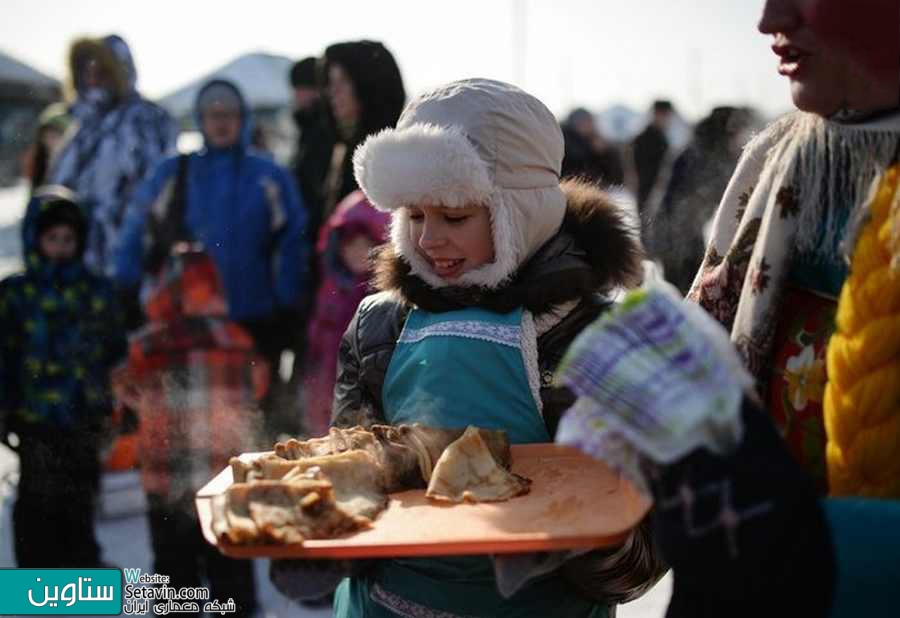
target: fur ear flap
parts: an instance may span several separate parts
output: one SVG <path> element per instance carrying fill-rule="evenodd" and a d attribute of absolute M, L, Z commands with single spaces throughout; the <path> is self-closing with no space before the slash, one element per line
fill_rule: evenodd
<path fill-rule="evenodd" d="M 359 185 L 376 208 L 383 211 L 390 211 L 413 204 L 452 207 L 487 204 L 493 191 L 493 183 L 487 166 L 465 134 L 457 127 L 446 127 L 422 123 L 417 123 L 402 129 L 386 129 L 368 138 L 354 153 L 353 160 L 355 177 Z"/>
<path fill-rule="evenodd" d="M 561 186 L 567 200 L 567 210 L 563 227 L 574 236 L 578 244 L 586 249 L 591 266 L 599 281 L 608 287 L 620 286 L 627 288 L 639 285 L 643 278 L 642 260 L 645 256 L 639 241 L 639 230 L 629 222 L 622 208 L 613 202 L 607 194 L 597 186 L 579 179 L 564 180 Z"/>

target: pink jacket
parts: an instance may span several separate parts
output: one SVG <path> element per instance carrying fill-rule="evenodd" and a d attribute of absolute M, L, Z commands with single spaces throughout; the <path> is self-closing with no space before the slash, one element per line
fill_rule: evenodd
<path fill-rule="evenodd" d="M 342 264 L 339 251 L 341 239 L 357 233 L 366 234 L 376 245 L 386 242 L 390 215 L 374 210 L 361 191 L 354 191 L 342 200 L 320 230 L 316 248 L 319 259 L 320 281 L 313 313 L 308 329 L 308 344 L 304 368 L 303 387 L 307 430 L 314 436 L 324 435 L 329 428 L 339 345 L 342 336 L 350 322 L 360 301 L 370 292 L 367 282 L 369 275 L 355 276 Z"/>

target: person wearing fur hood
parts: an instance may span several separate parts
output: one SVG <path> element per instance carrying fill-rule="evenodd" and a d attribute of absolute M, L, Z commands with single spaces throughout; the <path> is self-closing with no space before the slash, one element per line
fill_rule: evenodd
<path fill-rule="evenodd" d="M 129 46 L 120 36 L 110 35 L 102 38 L 80 38 L 73 42 L 69 52 L 71 104 L 68 112 L 73 120 L 58 154 L 51 162 L 47 178 L 48 184 L 65 186 L 75 192 L 88 210 L 90 223 L 84 261 L 93 272 L 111 277 L 114 273 L 113 257 L 118 244 L 126 208 L 137 186 L 175 146 L 176 128 L 168 112 L 142 97 L 136 89 L 137 73 Z"/>
<path fill-rule="evenodd" d="M 341 342 L 332 424 L 341 427 L 420 422 L 437 426 L 504 428 L 512 443 L 551 442 L 561 413 L 574 401 L 569 391 L 553 383 L 553 371 L 576 334 L 612 304 L 609 292 L 639 282 L 641 251 L 621 212 L 598 188 L 577 182 L 559 183 L 564 139 L 555 118 L 539 100 L 511 85 L 483 78 L 445 84 L 408 104 L 396 127 L 369 137 L 354 153 L 354 168 L 359 185 L 375 208 L 392 214 L 390 242 L 375 256 L 375 286 L 379 292 L 363 300 Z M 614 604 L 635 598 L 654 584 L 664 570 L 645 525 L 638 526 L 623 545 L 564 561 L 562 555 L 543 555 L 539 577 L 510 579 L 507 561 L 482 557 L 384 560 L 351 568 L 356 575 L 344 581 L 335 592 L 335 616 L 608 616 Z M 271 575 L 276 586 L 289 597 L 309 598 L 335 586 L 346 572 L 339 564 L 313 565 L 305 562 L 275 561 Z"/>

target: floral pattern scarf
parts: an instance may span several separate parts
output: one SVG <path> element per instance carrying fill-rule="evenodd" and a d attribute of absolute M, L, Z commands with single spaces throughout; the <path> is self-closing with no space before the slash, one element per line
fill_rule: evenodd
<path fill-rule="evenodd" d="M 764 393 L 770 370 L 773 338 L 779 321 L 785 286 L 797 250 L 809 250 L 818 243 L 846 252 L 873 182 L 896 156 L 900 142 L 900 112 L 895 111 L 865 122 L 846 125 L 802 112 L 792 113 L 778 120 L 748 144 L 720 204 L 706 254 L 687 298 L 699 303 L 730 331 L 732 340 L 757 383 L 758 390 Z M 850 226 L 842 225 L 849 217 L 840 211 L 849 209 Z"/>

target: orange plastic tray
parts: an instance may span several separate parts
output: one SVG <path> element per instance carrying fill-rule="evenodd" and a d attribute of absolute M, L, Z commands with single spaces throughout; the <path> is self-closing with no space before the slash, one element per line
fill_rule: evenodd
<path fill-rule="evenodd" d="M 292 545 L 236 545 L 218 541 L 211 529 L 211 497 L 221 493 L 233 482 L 230 468 L 225 469 L 196 494 L 196 505 L 205 538 L 225 555 L 241 558 L 352 558 L 511 553 L 609 546 L 621 541 L 649 510 L 649 503 L 631 484 L 605 465 L 572 448 L 551 444 L 512 445 L 512 470 L 533 480 L 530 493 L 505 502 L 473 504 L 446 504 L 427 500 L 422 489 L 391 494 L 388 508 L 379 515 L 372 528 L 333 539 L 308 541 Z M 248 461 L 259 454 L 246 454 L 241 456 Z"/>

